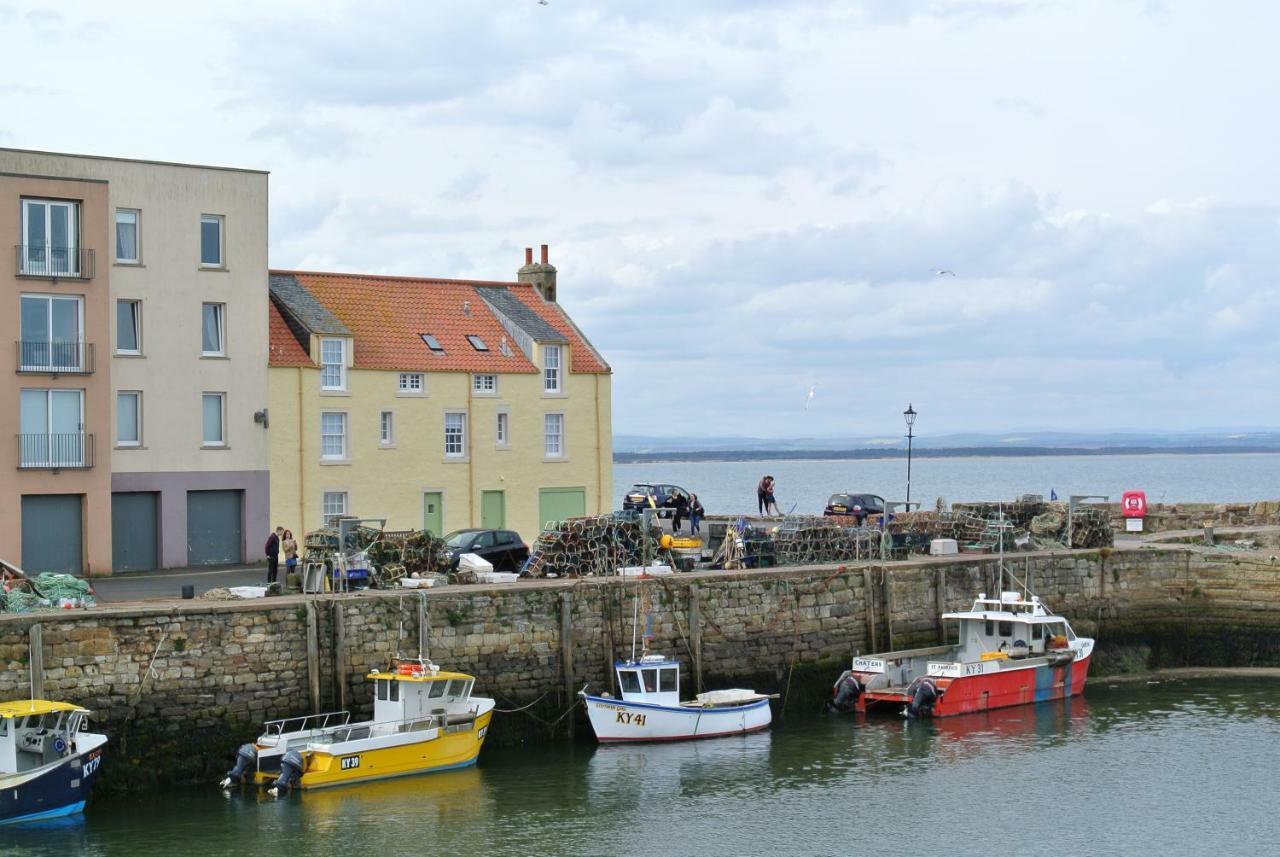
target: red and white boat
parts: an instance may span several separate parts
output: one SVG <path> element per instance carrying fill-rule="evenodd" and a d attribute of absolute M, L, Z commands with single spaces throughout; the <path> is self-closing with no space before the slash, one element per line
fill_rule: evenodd
<path fill-rule="evenodd" d="M 833 687 L 832 709 L 861 712 L 900 708 L 906 716 L 950 716 L 1071 697 L 1083 692 L 1095 640 L 1077 636 L 1066 619 L 1047 610 L 1038 597 L 1003 591 L 997 599 L 980 594 L 969 611 L 945 614 L 943 620 L 958 621 L 958 641 L 954 644 L 854 657 L 850 669 L 844 672 Z"/>

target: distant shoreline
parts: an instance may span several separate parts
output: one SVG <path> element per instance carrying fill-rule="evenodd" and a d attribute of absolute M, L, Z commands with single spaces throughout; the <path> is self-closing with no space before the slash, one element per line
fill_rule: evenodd
<path fill-rule="evenodd" d="M 1246 448 L 1227 446 L 1151 447 L 1144 446 L 1092 448 L 1066 447 L 1001 447 L 969 447 L 918 449 L 912 452 L 912 458 L 1062 457 L 1066 456 L 1169 455 L 1280 454 L 1280 447 L 1263 446 Z M 906 449 L 867 449 L 845 450 L 742 450 L 635 452 L 615 452 L 612 459 L 616 463 L 694 462 L 782 461 L 797 460 L 875 460 L 906 459 Z"/>

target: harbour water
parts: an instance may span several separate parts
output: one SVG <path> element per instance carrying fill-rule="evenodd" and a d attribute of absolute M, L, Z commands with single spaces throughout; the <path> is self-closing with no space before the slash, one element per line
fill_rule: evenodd
<path fill-rule="evenodd" d="M 0 856 L 178 854 L 188 857 L 233 854 L 309 855 L 398 854 L 820 855 L 837 854 L 1056 855 L 1235 855 L 1274 853 L 1280 825 L 1273 803 L 1280 760 L 1280 682 L 1269 677 L 1124 683 L 1091 682 L 1083 698 L 931 722 L 908 723 L 894 717 L 861 721 L 794 709 L 769 733 L 688 744 L 606 747 L 560 742 L 513 751 L 484 751 L 479 768 L 266 800 L 246 791 L 223 797 L 214 787 L 110 798 L 94 802 L 83 819 L 40 827 L 0 829 Z"/>
<path fill-rule="evenodd" d="M 1101 494 L 1118 503 L 1121 492 L 1131 488 L 1145 489 L 1149 502 L 1246 502 L 1280 498 L 1280 454 L 1187 454 L 941 458 L 913 458 L 911 498 L 930 508 L 940 495 L 950 501 L 1007 500 L 1029 492 L 1049 496 L 1052 489 L 1064 500 L 1069 494 Z M 698 494 L 709 514 L 734 514 L 756 510 L 755 485 L 768 472 L 777 480 L 777 499 L 783 512 L 820 514 L 829 495 L 838 491 L 868 492 L 897 500 L 905 498 L 906 458 L 867 460 L 802 460 L 615 463 L 614 468 L 614 501 L 617 505 L 634 482 L 665 482 L 680 485 Z"/>

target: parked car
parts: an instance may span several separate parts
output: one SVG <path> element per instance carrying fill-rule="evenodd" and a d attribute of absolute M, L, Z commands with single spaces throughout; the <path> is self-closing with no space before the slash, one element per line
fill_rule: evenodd
<path fill-rule="evenodd" d="M 863 523 L 869 515 L 878 515 L 883 513 L 885 508 L 885 501 L 880 495 L 857 493 L 837 493 L 831 495 L 825 508 L 823 514 L 827 516 L 850 516 L 856 518 L 859 523 Z"/>
<path fill-rule="evenodd" d="M 624 496 L 622 510 L 640 511 L 646 508 L 657 507 L 659 517 L 671 517 L 674 510 L 664 507 L 668 499 L 674 495 L 682 495 L 688 498 L 689 494 L 686 490 L 679 486 L 669 484 L 649 483 L 635 483 Z"/>
<path fill-rule="evenodd" d="M 462 529 L 449 534 L 444 538 L 445 546 L 443 553 L 447 558 L 452 569 L 458 569 L 460 555 L 467 553 L 475 554 L 491 563 L 496 571 L 520 571 L 529 555 L 529 547 L 516 532 L 507 530 L 481 529 Z"/>

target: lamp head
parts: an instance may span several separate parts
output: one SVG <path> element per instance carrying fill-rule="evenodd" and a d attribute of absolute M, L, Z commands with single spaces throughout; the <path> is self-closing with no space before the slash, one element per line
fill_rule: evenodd
<path fill-rule="evenodd" d="M 903 413 L 906 424 L 909 429 L 913 426 L 917 416 L 917 413 L 910 403 L 908 407 Z"/>

